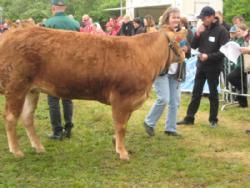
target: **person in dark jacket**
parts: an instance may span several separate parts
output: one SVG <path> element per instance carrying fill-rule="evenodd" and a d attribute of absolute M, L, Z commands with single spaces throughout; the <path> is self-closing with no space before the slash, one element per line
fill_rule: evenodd
<path fill-rule="evenodd" d="M 240 50 L 242 54 L 250 54 L 250 46 L 246 47 L 241 47 Z M 246 128 L 246 133 L 250 135 L 250 128 L 248 128 L 247 130 Z"/>
<path fill-rule="evenodd" d="M 218 121 L 217 114 L 218 116 L 219 101 L 218 92 L 217 88 L 219 83 L 219 75 L 223 68 L 223 62 L 224 56 L 219 50 L 221 46 L 228 42 L 229 36 L 226 30 L 223 26 L 219 24 L 217 19 L 215 17 L 215 10 L 208 6 L 207 6 L 202 9 L 198 18 L 202 19 L 203 24 L 198 27 L 194 37 L 190 46 L 194 49 L 198 48 L 199 50 L 197 69 L 195 77 L 194 86 L 192 93 L 192 98 L 190 103 L 188 107 L 187 113 L 184 119 L 176 124 L 181 124 L 190 125 L 194 124 L 195 117 L 194 117 L 199 107 L 203 89 L 206 80 L 207 80 L 210 92 L 209 96 L 210 106 L 210 110 L 209 121 L 211 127 L 216 127 Z"/>
<path fill-rule="evenodd" d="M 229 31 L 231 27 L 231 26 L 224 21 L 224 17 L 221 11 L 216 11 L 216 17 L 218 17 L 219 21 L 219 23 L 225 27 L 227 31 Z"/>
<path fill-rule="evenodd" d="M 70 138 L 71 134 L 71 130 L 73 126 L 72 120 L 73 110 L 73 104 L 71 100 L 67 99 L 62 99 L 62 100 L 64 115 L 65 124 L 64 129 L 61 122 L 60 102 L 60 98 L 55 96 L 52 96 L 48 95 L 48 100 L 50 116 L 53 132 L 49 137 L 49 138 L 57 140 L 59 140 L 63 139 L 63 136 Z M 65 0 L 53 0 L 51 1 L 52 5 L 52 11 L 54 15 L 54 16 L 45 21 L 45 27 L 55 29 L 59 29 L 75 31 L 80 31 L 80 24 L 75 20 L 70 18 L 64 13 L 66 8 L 64 1 Z"/>
<path fill-rule="evenodd" d="M 141 18 L 137 17 L 138 18 L 134 18 L 133 23 L 133 24 L 135 31 L 135 35 L 138 34 L 145 33 L 145 27 L 143 25 Z"/>
<path fill-rule="evenodd" d="M 234 68 L 227 76 L 227 81 L 229 81 L 240 93 L 245 94 L 247 93 L 247 73 L 244 72 L 244 56 L 242 55 L 237 59 L 237 63 Z M 236 38 L 233 40 L 241 46 L 243 47 L 247 44 L 245 44 L 244 34 L 247 30 L 248 29 L 246 25 L 244 24 L 239 24 L 239 25 L 234 27 L 236 27 Z M 248 101 L 246 96 L 242 96 L 240 95 L 236 97 L 239 104 L 239 107 L 245 108 L 248 107 Z"/>
<path fill-rule="evenodd" d="M 133 22 L 131 21 L 129 16 L 124 16 L 122 25 L 120 30 L 118 34 L 120 36 L 130 36 L 134 35 L 135 31 L 134 30 Z"/>

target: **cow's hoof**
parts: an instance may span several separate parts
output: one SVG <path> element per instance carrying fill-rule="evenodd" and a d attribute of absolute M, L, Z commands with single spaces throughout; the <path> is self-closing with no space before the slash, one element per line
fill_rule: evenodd
<path fill-rule="evenodd" d="M 24 157 L 24 153 L 20 150 L 19 151 L 13 152 L 14 156 L 17 158 L 23 158 Z"/>
<path fill-rule="evenodd" d="M 42 146 L 38 148 L 36 148 L 36 153 L 45 153 L 46 151 L 44 147 Z"/>
<path fill-rule="evenodd" d="M 129 157 L 128 154 L 120 154 L 120 160 L 127 161 L 129 161 Z"/>

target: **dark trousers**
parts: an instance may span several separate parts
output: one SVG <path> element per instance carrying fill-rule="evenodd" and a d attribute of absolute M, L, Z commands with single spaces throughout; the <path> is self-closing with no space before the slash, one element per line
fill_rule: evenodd
<path fill-rule="evenodd" d="M 62 132 L 63 129 L 61 121 L 60 102 L 59 104 L 60 98 L 48 95 L 48 101 L 49 107 L 50 119 L 52 126 L 52 128 L 54 133 Z M 73 108 L 73 104 L 71 100 L 67 99 L 62 99 L 63 111 L 64 114 L 65 128 L 70 128 L 73 126 L 72 122 Z"/>
<path fill-rule="evenodd" d="M 209 96 L 210 106 L 210 110 L 209 121 L 212 122 L 216 122 L 218 121 L 217 117 L 218 113 L 219 103 L 218 91 L 217 88 L 219 83 L 219 79 L 220 71 L 208 72 L 197 69 L 194 82 L 194 88 L 193 88 L 191 101 L 188 107 L 187 114 L 185 118 L 189 121 L 194 121 L 194 117 L 199 107 L 204 85 L 206 80 L 207 80 L 209 88 L 210 93 Z"/>
<path fill-rule="evenodd" d="M 247 93 L 247 75 L 239 68 L 237 68 L 232 71 L 232 72 L 228 74 L 227 79 L 236 89 L 240 91 L 240 93 Z M 238 96 L 237 98 L 240 106 L 245 107 L 249 106 L 248 105 L 247 98 L 246 96 Z"/>

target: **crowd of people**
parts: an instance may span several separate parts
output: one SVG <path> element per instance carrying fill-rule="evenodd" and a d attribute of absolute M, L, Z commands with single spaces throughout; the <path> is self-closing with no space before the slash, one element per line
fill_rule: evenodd
<path fill-rule="evenodd" d="M 177 131 L 177 124 L 192 125 L 195 123 L 195 115 L 199 108 L 205 81 L 208 81 L 209 91 L 209 98 L 210 104 L 209 119 L 210 127 L 215 128 L 218 124 L 218 119 L 219 97 L 218 91 L 219 77 L 224 67 L 230 66 L 230 72 L 225 73 L 226 80 L 237 90 L 242 90 L 245 94 L 247 91 L 246 73 L 243 71 L 244 61 L 243 55 L 240 55 L 237 66 L 228 60 L 224 61 L 224 56 L 219 49 L 230 40 L 237 42 L 241 47 L 241 53 L 250 53 L 250 48 L 247 47 L 250 39 L 249 29 L 244 22 L 244 18 L 240 16 L 235 16 L 232 21 L 232 25 L 225 23 L 222 13 L 218 11 L 217 12 L 211 7 L 207 6 L 202 9 L 198 17 L 201 21 L 196 23 L 197 26 L 192 23 L 186 17 L 181 17 L 181 11 L 177 8 L 168 8 L 159 19 L 158 25 L 152 15 L 147 15 L 142 18 L 138 16 L 132 20 L 127 16 L 112 18 L 102 27 L 87 14 L 83 15 L 80 23 L 74 19 L 73 15 L 66 15 L 65 12 L 66 7 L 63 0 L 52 0 L 52 9 L 53 17 L 43 20 L 37 25 L 49 28 L 69 30 L 88 33 L 98 35 L 125 36 L 132 36 L 137 34 L 154 32 L 158 30 L 163 31 L 168 27 L 177 32 L 183 29 L 187 30 L 187 40 L 180 42 L 180 46 L 185 53 L 187 60 L 191 55 L 191 49 L 198 49 L 198 60 L 191 100 L 187 110 L 186 115 L 183 120 L 177 122 L 177 115 L 180 102 L 180 80 L 177 78 L 180 73 L 180 64 L 172 62 L 171 66 L 157 77 L 154 83 L 154 88 L 156 92 L 157 98 L 151 109 L 145 118 L 144 125 L 146 133 L 150 136 L 156 135 L 154 129 L 166 106 L 168 106 L 168 109 L 164 131 L 167 136 L 181 136 Z M 73 104 L 71 100 L 63 99 L 48 95 L 49 112 L 52 128 L 52 134 L 48 137 L 52 139 L 60 140 L 66 137 L 70 138 L 73 125 Z M 240 107 L 248 107 L 247 97 L 238 95 L 237 100 L 239 103 Z M 62 100 L 64 116 L 64 127 L 62 124 L 59 100 Z M 8 21 L 0 26 L 1 33 L 8 30 Z M 21 20 L 16 20 L 15 24 L 20 24 Z M 28 22 L 36 23 L 30 18 Z M 240 81 L 242 76 L 243 86 Z M 247 132 L 250 133 L 250 128 Z"/>

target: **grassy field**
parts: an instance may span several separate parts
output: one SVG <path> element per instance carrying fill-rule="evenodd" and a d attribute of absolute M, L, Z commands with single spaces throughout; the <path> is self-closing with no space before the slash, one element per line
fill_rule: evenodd
<path fill-rule="evenodd" d="M 163 134 L 165 115 L 161 118 L 156 129 L 156 136 L 151 138 L 147 136 L 142 125 L 145 117 L 155 99 L 152 95 L 138 111 L 134 112 L 128 124 L 126 139 L 126 146 L 130 153 L 130 162 L 119 161 L 112 143 L 113 130 L 110 107 L 96 102 L 86 101 L 75 101 L 75 108 L 73 138 L 60 141 L 48 140 L 47 135 L 51 130 L 49 122 L 47 101 L 45 95 L 41 95 L 36 117 L 36 125 L 37 131 L 47 151 L 45 154 L 36 154 L 31 148 L 24 130 L 21 125 L 17 126 L 21 147 L 25 153 L 25 159 L 16 159 L 8 151 L 6 136 L 2 117 L 0 121 L 0 187 L 50 187 L 88 187 L 92 188 L 135 187 L 150 187 L 154 188 L 167 187 L 219 187 L 250 187 L 250 137 L 243 132 L 250 126 L 250 109 L 241 109 L 235 106 L 219 113 L 219 128 L 211 129 L 208 125 L 208 120 L 209 103 L 207 98 L 203 98 L 195 126 L 187 127 L 179 126 L 177 131 L 183 134 L 181 138 L 170 137 Z M 185 113 L 190 98 L 189 94 L 183 94 L 179 117 L 182 118 Z M 4 99 L 0 97 L 1 113 L 4 106 Z"/>

